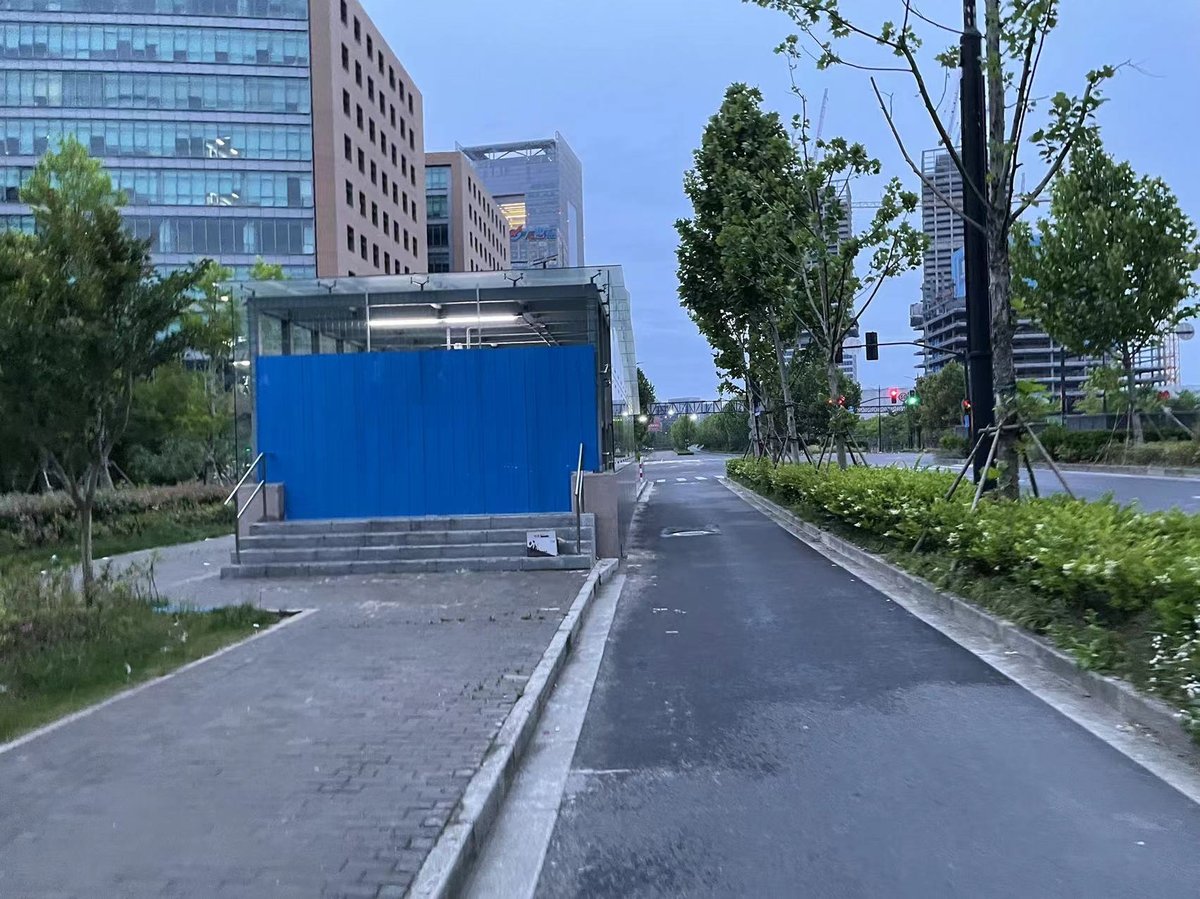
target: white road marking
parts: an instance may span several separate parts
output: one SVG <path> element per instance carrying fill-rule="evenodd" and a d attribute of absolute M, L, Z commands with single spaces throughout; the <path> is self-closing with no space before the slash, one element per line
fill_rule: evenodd
<path fill-rule="evenodd" d="M 678 477 L 677 476 L 676 481 L 682 483 L 687 481 L 687 479 L 683 477 Z"/>
<path fill-rule="evenodd" d="M 704 476 L 697 476 L 694 480 L 700 481 L 704 481 L 708 480 L 708 478 Z"/>
<path fill-rule="evenodd" d="M 661 484 L 666 483 L 666 479 L 657 479 L 654 483 Z"/>

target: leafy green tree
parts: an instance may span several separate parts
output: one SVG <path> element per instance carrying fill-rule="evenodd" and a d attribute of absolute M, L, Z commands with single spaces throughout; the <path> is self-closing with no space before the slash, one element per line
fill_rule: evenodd
<path fill-rule="evenodd" d="M 815 57 L 818 70 L 843 64 L 870 73 L 872 94 L 910 168 L 939 199 L 962 218 L 968 228 L 978 229 L 987 239 L 993 364 L 999 417 L 1003 417 L 1017 398 L 1013 343 L 1017 322 L 1011 292 L 1010 232 L 1013 224 L 1029 209 L 1062 166 L 1075 143 L 1092 129 L 1103 84 L 1116 73 L 1111 65 L 1089 71 L 1079 96 L 1058 92 L 1050 95 L 1038 82 L 1045 44 L 1059 22 L 1060 0 L 984 0 L 983 65 L 986 82 L 987 173 L 983 184 L 975 184 L 967 175 L 960 152 L 961 136 L 948 126 L 939 99 L 941 76 L 925 70 L 922 32 L 931 32 L 940 40 L 963 31 L 958 23 L 947 25 L 919 12 L 905 0 L 902 20 L 865 25 L 844 15 L 841 0 L 744 0 L 760 6 L 781 10 L 791 17 L 799 33 L 788 37 L 779 48 L 796 69 Z M 892 106 L 880 78 L 897 76 L 913 87 L 934 127 L 941 147 L 964 179 L 965 193 L 982 201 L 983 216 L 968 216 L 961 202 L 947 195 L 919 164 L 903 140 Z M 1001 490 L 1014 500 L 1019 497 L 1016 435 L 1005 433 L 1001 448 Z M 1028 191 L 1017 189 L 1024 166 L 1021 152 L 1027 141 L 1037 151 L 1045 166 L 1045 176 Z M 939 66 L 954 71 L 961 63 L 958 43 L 936 57 Z M 848 45 L 858 46 L 863 55 L 852 59 L 843 50 Z"/>
<path fill-rule="evenodd" d="M 81 566 L 86 590 L 92 586 L 92 512 L 97 491 L 111 455 L 127 424 L 135 386 L 166 361 L 181 356 L 186 341 L 178 326 L 199 279 L 194 267 L 160 277 L 151 264 L 148 243 L 137 240 L 124 230 L 119 210 L 122 200 L 98 161 L 90 157 L 78 141 L 68 137 L 58 150 L 44 155 L 21 190 L 21 200 L 31 206 L 36 227 L 33 235 L 8 235 L 0 245 L 0 416 L 22 422 L 27 438 L 70 496 L 79 517 Z"/>
<path fill-rule="evenodd" d="M 1195 392 L 1185 389 L 1169 401 L 1170 408 L 1175 412 L 1194 412 L 1200 405 L 1200 399 Z"/>
<path fill-rule="evenodd" d="M 956 361 L 947 364 L 940 371 L 921 376 L 916 382 L 915 391 L 920 398 L 920 404 L 916 409 L 923 432 L 930 438 L 936 437 L 961 424 L 965 413 L 963 403 L 966 397 L 964 367 Z"/>
<path fill-rule="evenodd" d="M 279 281 L 287 279 L 281 264 L 265 262 L 261 257 L 258 257 L 250 270 L 250 279 L 256 281 Z"/>
<path fill-rule="evenodd" d="M 680 415 L 670 427 L 670 437 L 672 445 L 677 452 L 685 452 L 696 441 L 697 433 L 697 425 L 690 415 Z"/>
<path fill-rule="evenodd" d="M 1111 355 L 1120 360 L 1125 388 L 1125 408 L 1135 444 L 1143 441 L 1135 363 L 1141 352 L 1160 340 L 1195 311 L 1184 306 L 1184 301 L 1196 294 L 1195 270 L 1200 266 L 1200 246 L 1195 228 L 1162 178 L 1138 177 L 1129 163 L 1118 162 L 1105 152 L 1098 138 L 1080 143 L 1072 153 L 1069 167 L 1051 187 L 1050 217 L 1038 220 L 1036 231 L 1023 223 L 1014 230 L 1013 253 L 1015 291 L 1024 310 L 1043 325 L 1050 335 L 1076 355 L 1094 356 Z"/>
<path fill-rule="evenodd" d="M 650 410 L 656 401 L 656 396 L 654 386 L 639 366 L 637 372 L 637 384 L 639 403 L 641 413 L 635 422 L 634 428 L 636 447 L 646 446 L 649 433 L 649 425 L 655 419 Z"/>
<path fill-rule="evenodd" d="M 831 434 L 844 436 L 853 431 L 854 417 L 848 410 L 861 404 L 861 387 L 841 370 L 837 370 L 837 384 L 832 395 L 829 388 L 827 363 L 822 350 L 814 344 L 793 355 L 788 378 L 796 401 L 798 421 L 803 433 L 814 438 L 823 438 Z"/>
<path fill-rule="evenodd" d="M 746 413 L 736 408 L 730 402 L 719 412 L 704 417 L 698 424 L 695 442 L 708 450 L 731 452 L 743 452 L 749 447 L 749 436 Z"/>
<path fill-rule="evenodd" d="M 714 362 L 725 387 L 742 392 L 751 407 L 779 392 L 787 421 L 786 454 L 794 460 L 799 459 L 800 441 L 785 373 L 783 308 L 781 295 L 770 287 L 776 278 L 773 262 L 758 253 L 746 255 L 742 236 L 760 216 L 763 208 L 783 196 L 783 178 L 794 152 L 777 114 L 763 111 L 761 91 L 736 83 L 727 89 L 722 106 L 706 127 L 691 170 L 686 173 L 684 189 L 693 207 L 693 217 L 677 221 L 679 294 L 682 304 L 714 350 Z"/>

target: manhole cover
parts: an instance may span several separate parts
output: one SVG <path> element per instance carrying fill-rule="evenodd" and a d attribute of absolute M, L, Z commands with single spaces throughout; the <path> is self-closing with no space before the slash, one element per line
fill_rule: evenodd
<path fill-rule="evenodd" d="M 676 537 L 694 537 L 716 535 L 720 533 L 719 527 L 713 525 L 696 528 L 664 528 L 661 532 L 661 536 L 669 538 Z"/>

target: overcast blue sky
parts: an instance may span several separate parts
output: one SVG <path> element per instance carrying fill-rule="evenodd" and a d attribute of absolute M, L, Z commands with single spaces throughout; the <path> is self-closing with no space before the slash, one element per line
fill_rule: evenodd
<path fill-rule="evenodd" d="M 560 130 L 578 154 L 584 166 L 587 262 L 623 264 L 633 300 L 638 357 L 662 397 L 715 396 L 716 378 L 707 346 L 677 302 L 673 222 L 690 211 L 680 186 L 694 147 L 729 83 L 742 81 L 761 87 L 768 105 L 788 117 L 797 111 L 785 63 L 771 50 L 791 29 L 787 17 L 733 0 L 570 0 L 554 4 L 501 4 L 460 0 L 415 4 L 368 0 L 364 4 L 425 95 L 426 149 L 550 136 Z M 1200 5 L 1193 0 L 1160 0 L 1132 5 L 1125 0 L 1075 0 L 1065 3 L 1061 26 L 1049 43 L 1038 93 L 1077 92 L 1084 72 L 1100 63 L 1131 61 L 1141 70 L 1125 69 L 1111 85 L 1099 118 L 1110 150 L 1142 172 L 1165 177 L 1193 219 L 1200 215 L 1198 86 L 1200 82 Z M 831 93 L 824 133 L 861 141 L 883 161 L 886 176 L 899 175 L 914 191 L 920 187 L 898 151 L 874 102 L 865 74 L 848 70 L 820 73 L 802 71 L 801 83 L 816 107 L 825 88 Z M 910 338 L 908 307 L 919 298 L 920 274 L 910 274 L 886 285 L 863 321 L 885 340 Z M 901 128 L 914 154 L 937 143 L 931 128 L 916 104 L 910 84 L 899 78 L 891 84 Z M 898 347 L 878 363 L 859 363 L 863 386 L 912 383 L 914 358 Z M 843 8 L 870 23 L 897 16 L 898 0 L 843 0 Z M 922 0 L 919 10 L 946 23 L 961 20 L 960 0 Z M 1200 340 L 1184 344 L 1183 375 L 1186 383 L 1200 383 Z M 871 186 L 857 188 L 855 200 L 870 200 Z M 939 50 L 950 36 L 930 34 Z M 1037 157 L 1028 153 L 1033 184 Z"/>

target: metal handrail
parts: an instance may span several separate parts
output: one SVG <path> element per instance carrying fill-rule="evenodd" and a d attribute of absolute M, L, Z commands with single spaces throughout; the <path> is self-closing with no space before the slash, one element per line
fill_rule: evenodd
<path fill-rule="evenodd" d="M 265 452 L 260 452 L 256 458 L 252 461 L 245 472 L 235 486 L 232 492 L 226 499 L 223 504 L 226 505 L 233 501 L 238 491 L 243 485 L 252 472 L 256 469 L 259 463 L 265 459 Z"/>
<path fill-rule="evenodd" d="M 260 463 L 262 467 L 262 476 L 244 505 L 236 507 L 235 524 L 235 562 L 240 565 L 240 520 L 255 499 L 261 492 L 262 498 L 262 519 L 267 520 L 267 496 L 266 492 L 267 478 L 266 453 L 260 452 L 247 469 L 223 505 L 227 505 L 233 501 L 251 473 L 257 470 Z"/>
<path fill-rule="evenodd" d="M 252 493 L 246 502 L 246 504 L 239 509 L 236 517 L 238 521 L 248 509 L 250 505 L 253 501 L 266 486 L 266 481 L 259 481 L 256 485 Z"/>
<path fill-rule="evenodd" d="M 578 461 L 576 473 L 576 480 L 574 489 L 575 495 L 576 529 L 576 555 L 581 555 L 581 520 L 583 500 L 582 480 L 583 476 L 584 443 L 580 443 Z"/>

